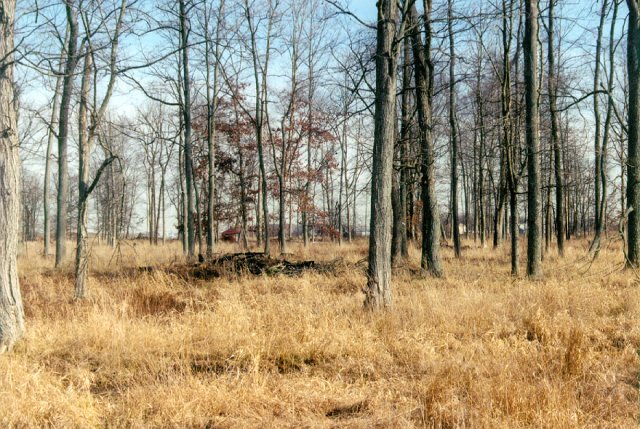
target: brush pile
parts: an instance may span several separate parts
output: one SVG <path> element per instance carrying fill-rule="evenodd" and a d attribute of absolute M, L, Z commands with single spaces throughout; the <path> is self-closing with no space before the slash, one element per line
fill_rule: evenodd
<path fill-rule="evenodd" d="M 275 258 L 260 252 L 248 252 L 244 253 L 229 253 L 218 256 L 211 260 L 189 266 L 187 276 L 200 279 L 207 279 L 241 275 L 266 276 L 283 275 L 293 277 L 299 276 L 306 272 L 312 272 L 326 274 L 338 275 L 349 268 L 342 258 L 327 262 L 317 262 L 312 260 L 292 261 L 282 258 Z"/>

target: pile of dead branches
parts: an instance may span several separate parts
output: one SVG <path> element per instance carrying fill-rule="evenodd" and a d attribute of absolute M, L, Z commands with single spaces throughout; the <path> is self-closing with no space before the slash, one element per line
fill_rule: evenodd
<path fill-rule="evenodd" d="M 204 279 L 244 275 L 260 276 L 265 275 L 272 276 L 276 275 L 299 276 L 306 272 L 311 272 L 337 275 L 349 269 L 349 265 L 341 259 L 325 262 L 318 262 L 310 260 L 300 261 L 292 261 L 282 258 L 274 258 L 259 252 L 247 252 L 245 253 L 233 253 L 220 255 L 211 260 L 189 266 L 187 273 L 181 272 L 193 278 Z"/>

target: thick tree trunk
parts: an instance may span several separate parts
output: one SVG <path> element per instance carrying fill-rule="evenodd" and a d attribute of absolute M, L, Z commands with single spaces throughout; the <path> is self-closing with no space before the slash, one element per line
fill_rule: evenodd
<path fill-rule="evenodd" d="M 637 147 L 640 136 L 640 17 L 638 0 L 627 0 L 630 13 L 628 28 L 627 53 L 628 82 L 629 86 L 628 99 L 628 137 L 626 194 L 628 219 L 627 230 L 627 266 L 638 268 L 640 261 L 640 152 Z"/>
<path fill-rule="evenodd" d="M 415 3 L 411 9 L 411 35 L 414 59 L 416 91 L 418 110 L 418 121 L 420 130 L 421 152 L 421 185 L 422 213 L 422 245 L 421 268 L 424 273 L 437 277 L 441 277 L 443 273 L 439 255 L 441 226 L 435 186 L 435 158 L 432 131 L 432 108 L 433 64 L 431 58 L 431 0 L 424 0 L 425 14 L 425 26 L 426 42 L 423 44 L 421 35 L 418 28 L 418 16 Z"/>
<path fill-rule="evenodd" d="M 527 234 L 527 275 L 534 278 L 542 276 L 541 259 L 541 228 L 540 224 L 541 216 L 540 191 L 539 128 L 538 85 L 537 75 L 538 65 L 537 35 L 538 31 L 538 7 L 537 0 L 526 0 L 526 10 L 525 31 L 524 44 L 524 60 L 526 120 L 527 161 L 528 173 Z"/>
<path fill-rule="evenodd" d="M 13 77 L 14 45 L 13 33 L 15 12 L 15 0 L 0 0 L 0 81 L 0 140 L 0 250 L 0 320 L 0 354 L 10 350 L 24 332 L 24 314 L 17 270 L 17 258 L 20 218 L 20 158 L 18 152 L 19 147 L 14 95 Z"/>
<path fill-rule="evenodd" d="M 394 50 L 395 29 L 397 22 L 397 3 L 393 0 L 379 0 L 378 5 L 378 25 L 377 32 L 375 122 L 371 193 L 371 211 L 367 282 L 365 307 L 373 310 L 391 306 L 392 301 L 391 294 L 391 236 L 392 218 L 391 195 L 393 167 L 393 152 L 395 136 L 397 54 Z"/>

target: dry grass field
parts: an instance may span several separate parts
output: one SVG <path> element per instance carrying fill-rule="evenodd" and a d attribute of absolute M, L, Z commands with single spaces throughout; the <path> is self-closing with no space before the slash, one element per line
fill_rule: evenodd
<path fill-rule="evenodd" d="M 330 260 L 342 256 L 346 262 L 336 275 L 307 273 L 299 277 L 233 277 L 208 280 L 188 279 L 167 268 L 183 261 L 178 243 L 154 248 L 144 243 L 123 245 L 121 258 L 112 257 L 111 249 L 94 246 L 90 301 L 73 303 L 71 268 L 56 272 L 32 242 L 20 258 L 21 281 L 28 326 L 27 334 L 11 354 L 0 356 L 0 427 L 32 427 L 233 428 L 240 427 L 377 428 L 637 428 L 640 423 L 640 294 L 636 275 L 620 270 L 621 252 L 613 244 L 591 265 L 584 261 L 586 241 L 569 241 L 565 260 L 545 254 L 545 280 L 535 282 L 509 276 L 508 249 L 477 249 L 469 242 L 462 260 L 454 260 L 451 249 L 444 249 L 445 279 L 420 279 L 415 273 L 419 253 L 414 249 L 407 269 L 399 269 L 394 278 L 394 309 L 376 315 L 362 310 L 364 275 L 355 263 L 366 256 L 366 243 L 339 246 L 317 242 L 308 255 L 295 243 L 292 250 L 302 259 Z M 143 266 L 161 267 L 147 272 L 131 268 Z"/>

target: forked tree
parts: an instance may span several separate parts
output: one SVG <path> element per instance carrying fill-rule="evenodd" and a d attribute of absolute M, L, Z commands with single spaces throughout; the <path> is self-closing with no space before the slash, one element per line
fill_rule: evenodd
<path fill-rule="evenodd" d="M 434 150 L 432 108 L 434 66 L 431 55 L 431 0 L 424 0 L 424 29 L 425 39 L 423 43 L 416 5 L 413 3 L 409 11 L 409 25 L 414 61 L 416 97 L 419 131 L 421 159 L 421 177 L 420 181 L 422 205 L 422 214 L 421 227 L 422 237 L 421 268 L 423 273 L 436 277 L 442 277 L 443 271 L 439 255 L 440 241 L 440 217 L 437 200 L 436 190 L 435 163 L 436 159 Z"/>
<path fill-rule="evenodd" d="M 97 103 L 97 81 L 93 79 L 94 89 L 90 90 L 91 78 L 97 65 L 94 60 L 98 47 L 90 35 L 93 33 L 90 24 L 91 20 L 86 10 L 80 11 L 86 34 L 86 40 L 78 116 L 79 164 L 78 173 L 78 207 L 75 266 L 75 288 L 74 297 L 81 300 L 87 296 L 88 267 L 89 261 L 88 234 L 88 200 L 106 168 L 115 160 L 115 156 L 111 155 L 104 160 L 91 180 L 89 161 L 93 145 L 110 101 L 118 74 L 117 69 L 117 55 L 120 38 L 128 0 L 121 0 L 121 4 L 114 14 L 116 18 L 113 36 L 108 40 L 109 58 L 107 67 L 109 78 L 103 98 L 99 104 L 90 105 L 89 96 L 93 92 L 93 102 Z"/>

